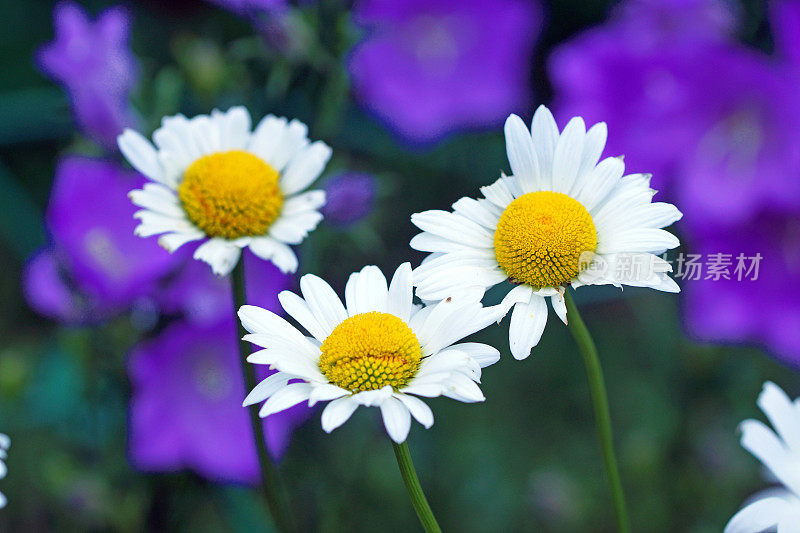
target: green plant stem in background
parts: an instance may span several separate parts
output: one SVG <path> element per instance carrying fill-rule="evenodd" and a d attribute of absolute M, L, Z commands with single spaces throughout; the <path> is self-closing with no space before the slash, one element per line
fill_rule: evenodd
<path fill-rule="evenodd" d="M 439 526 L 428 502 L 423 492 L 411 458 L 407 443 L 398 444 L 392 441 L 395 454 L 401 474 L 412 504 L 426 533 L 442 533 Z"/>
<path fill-rule="evenodd" d="M 565 294 L 568 322 L 568 326 L 581 352 L 586 370 L 594 413 L 595 422 L 604 463 L 612 495 L 615 512 L 620 533 L 629 533 L 630 529 L 624 495 L 613 445 L 613 439 L 608 402 L 601 366 L 595 344 L 587 328 L 580 315 L 571 293 L 566 289 Z"/>
<path fill-rule="evenodd" d="M 284 533 L 296 531 L 285 504 L 277 471 L 268 453 L 263 432 L 262 422 L 258 414 L 259 408 L 257 404 L 247 407 L 252 427 L 259 461 L 262 480 L 262 486 L 270 512 L 278 530 Z M 250 345 L 241 338 L 247 333 L 242 326 L 237 314 L 239 308 L 246 303 L 243 258 L 240 258 L 231 275 L 234 310 L 234 319 L 237 324 L 240 359 L 244 377 L 246 393 L 250 391 L 256 386 L 255 367 L 246 360 L 250 352 Z"/>

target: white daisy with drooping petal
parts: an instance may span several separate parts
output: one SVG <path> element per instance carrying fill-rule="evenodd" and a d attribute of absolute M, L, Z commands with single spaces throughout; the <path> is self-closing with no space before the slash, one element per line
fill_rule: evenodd
<path fill-rule="evenodd" d="M 723 533 L 758 533 L 776 530 L 780 533 L 800 533 L 800 397 L 792 402 L 782 389 L 771 382 L 766 382 L 757 403 L 772 424 L 774 430 L 758 420 L 746 420 L 741 425 L 741 445 L 762 463 L 782 486 L 766 490 L 753 496 L 745 506 L 726 525 Z"/>
<path fill-rule="evenodd" d="M 227 275 L 238 262 L 242 248 L 247 247 L 260 258 L 271 261 L 284 273 L 297 271 L 298 259 L 289 245 L 299 244 L 322 219 L 319 209 L 325 204 L 325 192 L 321 190 L 303 192 L 320 175 L 331 156 L 331 149 L 322 141 L 310 142 L 307 136 L 307 126 L 301 122 L 268 115 L 251 132 L 251 118 L 245 107 L 232 107 L 226 112 L 215 111 L 188 119 L 183 114 L 164 118 L 161 127 L 152 134 L 155 146 L 137 132 L 128 129 L 117 138 L 120 150 L 133 167 L 153 182 L 130 193 L 133 204 L 143 208 L 134 215 L 141 221 L 135 233 L 143 237 L 160 235 L 159 244 L 171 252 L 189 242 L 205 240 L 194 253 L 194 257 L 209 264 L 217 275 Z"/>
<path fill-rule="evenodd" d="M 483 307 L 478 299 L 465 294 L 425 307 L 413 305 L 412 267 L 406 262 L 398 268 L 389 284 L 379 268 L 368 266 L 350 276 L 345 288 L 345 305 L 325 281 L 311 274 L 303 276 L 300 281 L 301 296 L 286 290 L 279 295 L 281 306 L 312 336 L 307 336 L 278 315 L 259 307 L 243 306 L 238 315 L 249 334 L 244 339 L 263 348 L 248 357 L 248 362 L 267 365 L 279 371 L 259 383 L 245 399 L 244 406 L 264 402 L 259 415 L 265 417 L 306 401 L 311 406 L 320 401 L 331 401 L 322 412 L 322 428 L 328 433 L 344 424 L 359 406 L 379 406 L 388 435 L 398 444 L 406 441 L 412 416 L 427 429 L 433 424 L 432 410 L 416 396 L 429 397 L 445 396 L 464 402 L 483 402 L 484 397 L 478 385 L 482 368 L 499 361 L 499 352 L 493 347 L 477 343 L 458 343 L 461 339 L 486 327 L 498 319 L 498 309 Z"/>
<path fill-rule="evenodd" d="M 6 478 L 7 468 L 5 461 L 7 458 L 7 452 L 11 444 L 10 439 L 6 434 L 0 433 L 0 479 Z M 0 491 L 0 509 L 4 508 L 7 503 L 7 497 Z"/>
<path fill-rule="evenodd" d="M 517 285 L 507 295 L 502 303 L 509 311 L 513 306 L 509 334 L 512 355 L 523 360 L 540 340 L 548 316 L 546 301 L 549 297 L 555 312 L 565 324 L 568 317 L 563 293 L 567 286 L 603 284 L 642 286 L 675 293 L 680 289 L 668 275 L 672 266 L 657 255 L 680 244 L 677 237 L 662 229 L 680 219 L 682 215 L 673 204 L 651 202 L 655 191 L 650 188 L 650 176 L 642 174 L 623 175 L 624 165 L 621 157 L 609 157 L 599 162 L 607 136 L 606 124 L 600 123 L 587 130 L 581 117 L 572 118 L 560 134 L 551 112 L 542 105 L 535 113 L 530 132 L 519 117 L 511 114 L 505 125 L 507 152 L 512 173 L 481 189 L 484 199 L 462 198 L 453 204 L 453 211 L 432 210 L 412 215 L 412 222 L 423 231 L 411 240 L 411 248 L 431 253 L 413 273 L 418 297 L 438 301 L 469 287 L 488 288 L 507 280 Z"/>

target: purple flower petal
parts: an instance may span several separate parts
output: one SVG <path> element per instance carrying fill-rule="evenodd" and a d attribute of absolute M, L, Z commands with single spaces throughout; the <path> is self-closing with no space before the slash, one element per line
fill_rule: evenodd
<path fill-rule="evenodd" d="M 354 14 L 357 20 L 369 30 L 368 36 L 354 51 L 348 63 L 357 97 L 367 109 L 384 121 L 394 132 L 411 142 L 433 142 L 454 131 L 466 128 L 484 128 L 501 124 L 508 114 L 526 105 L 530 99 L 528 79 L 533 45 L 541 24 L 541 12 L 536 4 L 518 0 L 502 0 L 493 2 L 444 0 L 421 1 L 369 0 L 357 4 Z"/>
<path fill-rule="evenodd" d="M 131 406 L 129 448 L 130 458 L 135 467 L 147 471 L 172 471 L 190 469 L 210 479 L 226 482 L 256 483 L 258 479 L 258 463 L 247 410 L 241 405 L 245 396 L 234 322 L 228 319 L 213 325 L 196 326 L 186 322 L 175 323 L 156 338 L 139 346 L 130 356 L 128 368 L 134 391 Z M 285 452 L 293 429 L 307 418 L 310 410 L 303 406 L 297 406 L 264 420 L 265 436 L 271 455 L 278 460 Z"/>

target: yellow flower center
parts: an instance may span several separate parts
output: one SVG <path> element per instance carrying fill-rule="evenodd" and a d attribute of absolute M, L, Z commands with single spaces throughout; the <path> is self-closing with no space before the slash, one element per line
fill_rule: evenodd
<path fill-rule="evenodd" d="M 562 193 L 546 191 L 526 193 L 514 200 L 504 211 L 500 217 L 494 237 L 495 256 L 500 266 L 513 281 L 538 288 L 559 286 L 575 278 L 586 264 L 581 259 L 581 254 L 595 251 L 597 244 L 597 233 L 590 214 L 578 201 Z"/>
<path fill-rule="evenodd" d="M 393 315 L 380 312 L 368 312 L 349 317 L 338 325 L 325 340 L 320 347 L 321 353 L 318 364 L 323 375 L 333 384 L 353 392 L 376 390 L 388 385 L 397 390 L 403 387 L 417 374 L 422 358 L 421 347 L 414 333 L 404 321 Z"/>
<path fill-rule="evenodd" d="M 283 196 L 279 186 L 279 173 L 272 167 L 257 156 L 241 150 L 233 150 L 202 156 L 188 167 L 178 188 L 178 194 L 188 218 L 209 236 L 233 239 L 245 236 L 264 235 L 279 215 L 283 204 Z"/>

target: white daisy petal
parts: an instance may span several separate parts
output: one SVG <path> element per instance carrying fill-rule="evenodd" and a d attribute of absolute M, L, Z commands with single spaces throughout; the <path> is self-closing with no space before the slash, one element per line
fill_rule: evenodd
<path fill-rule="evenodd" d="M 474 267 L 467 266 L 446 268 L 439 269 L 425 276 L 418 284 L 417 295 L 421 298 L 428 300 L 440 300 L 452 295 L 457 291 L 472 287 L 478 287 L 484 290 L 506 280 L 508 276 L 499 267 L 494 265 L 482 267 L 478 266 Z"/>
<path fill-rule="evenodd" d="M 284 348 L 267 348 L 269 349 L 260 350 L 247 357 L 247 362 L 254 364 L 268 365 L 272 369 L 278 370 L 282 373 L 290 375 L 316 384 L 325 383 L 326 379 L 319 370 L 318 363 L 318 358 L 311 359 L 298 356 L 297 352 Z"/>
<path fill-rule="evenodd" d="M 290 291 L 282 291 L 278 296 L 280 302 L 283 309 L 314 337 L 322 343 L 330 332 L 328 327 L 320 323 L 315 313 L 311 311 L 307 302 L 302 298 L 296 294 Z"/>
<path fill-rule="evenodd" d="M 174 218 L 185 218 L 185 213 L 174 194 L 168 197 L 151 189 L 144 189 L 131 191 L 128 196 L 135 205 L 160 214 Z M 157 184 L 147 184 L 151 186 Z"/>
<path fill-rule="evenodd" d="M 641 252 L 649 252 L 674 248 L 680 245 L 679 240 L 673 234 L 661 229 L 647 228 L 638 228 L 636 229 L 631 229 L 605 235 L 602 240 L 598 239 L 597 253 L 602 254 Z"/>
<path fill-rule="evenodd" d="M 477 384 L 471 379 L 465 375 L 460 373 L 452 373 L 445 384 L 446 389 L 443 395 L 462 402 L 468 403 L 483 402 L 485 398 Z"/>
<path fill-rule="evenodd" d="M 741 510 L 731 519 L 725 527 L 724 533 L 758 533 L 766 531 L 773 527 L 776 527 L 784 513 L 786 512 L 787 504 L 785 500 L 778 498 L 765 498 L 752 503 Z"/>
<path fill-rule="evenodd" d="M 540 178 L 541 190 L 553 190 L 553 167 L 554 155 L 559 136 L 558 128 L 554 119 L 550 111 L 544 106 L 540 106 L 535 113 L 532 122 L 531 130 L 532 138 L 539 166 Z"/>
<path fill-rule="evenodd" d="M 209 264 L 216 275 L 221 276 L 226 276 L 232 271 L 239 259 L 241 252 L 238 247 L 223 239 L 215 238 L 207 241 L 195 250 L 193 257 Z"/>
<path fill-rule="evenodd" d="M 337 399 L 328 404 L 322 413 L 321 422 L 323 430 L 328 433 L 339 427 L 347 421 L 359 405 L 351 396 Z"/>
<path fill-rule="evenodd" d="M 290 247 L 283 243 L 269 237 L 253 238 L 249 246 L 250 250 L 257 256 L 263 259 L 272 261 L 283 273 L 292 273 L 296 271 L 299 263 L 297 257 Z"/>
<path fill-rule="evenodd" d="M 410 263 L 406 262 L 401 265 L 395 272 L 388 289 L 387 312 L 400 318 L 407 323 L 409 322 L 411 313 L 413 296 L 412 273 Z"/>
<path fill-rule="evenodd" d="M 452 206 L 455 212 L 471 220 L 492 231 L 495 230 L 501 211 L 488 200 L 476 200 L 471 198 L 463 197 L 454 203 Z"/>
<path fill-rule="evenodd" d="M 318 337 L 321 341 L 330 334 L 334 328 L 347 318 L 347 313 L 341 301 L 329 284 L 317 276 L 311 274 L 307 274 L 302 277 L 300 281 L 300 287 L 303 297 L 307 303 L 309 308 L 314 315 L 317 321 L 323 329 L 324 337 Z"/>
<path fill-rule="evenodd" d="M 283 205 L 281 216 L 288 216 L 317 210 L 323 206 L 326 200 L 326 192 L 323 190 L 313 190 L 287 198 Z"/>
<path fill-rule="evenodd" d="M 800 413 L 797 409 L 798 401 L 792 402 L 782 390 L 771 382 L 766 382 L 757 402 L 777 431 L 777 435 L 762 423 L 754 420 L 747 420 L 741 424 L 742 435 L 741 444 L 765 465 L 771 473 L 784 486 L 769 489 L 755 495 L 728 523 L 724 529 L 725 533 L 758 533 L 776 530 L 780 533 L 797 531 L 800 523 L 800 474 L 797 469 L 800 458 L 798 443 L 800 439 Z"/>
<path fill-rule="evenodd" d="M 519 303 L 514 306 L 509 329 L 509 338 L 511 351 L 514 358 L 519 360 L 527 358 L 530 354 L 532 348 L 537 345 L 543 333 L 547 318 L 547 308 L 544 298 L 533 296 L 528 304 Z"/>
<path fill-rule="evenodd" d="M 150 142 L 137 132 L 130 129 L 126 129 L 117 139 L 120 150 L 127 160 L 135 169 L 149 178 L 157 182 L 162 182 L 163 178 L 162 168 L 158 160 L 157 151 Z"/>
<path fill-rule="evenodd" d="M 208 115 L 200 115 L 190 119 L 190 127 L 201 153 L 206 154 L 210 154 L 222 151 L 221 134 L 217 122 L 212 120 Z"/>
<path fill-rule="evenodd" d="M 298 152 L 291 160 L 281 178 L 280 183 L 281 189 L 285 195 L 291 195 L 305 189 L 319 176 L 331 157 L 332 151 L 326 144 L 320 141 L 316 141 Z"/>
<path fill-rule="evenodd" d="M 528 304 L 534 295 L 533 289 L 527 285 L 519 285 L 513 289 L 507 294 L 499 305 L 504 311 L 502 316 L 505 316 L 515 304 L 520 303 Z"/>
<path fill-rule="evenodd" d="M 350 395 L 350 391 L 341 388 L 331 384 L 319 384 L 314 387 L 309 396 L 309 407 L 313 407 L 317 402 L 324 401 L 334 400 L 345 396 Z"/>
<path fill-rule="evenodd" d="M 286 118 L 274 116 L 270 114 L 263 118 L 252 133 L 247 150 L 255 154 L 271 164 L 273 163 L 272 159 L 272 155 L 278 148 L 288 122 Z"/>
<path fill-rule="evenodd" d="M 566 304 L 565 297 L 562 291 L 560 293 L 549 298 L 556 314 L 561 320 L 565 325 L 568 324 Z"/>
<path fill-rule="evenodd" d="M 571 119 L 557 141 L 554 154 L 553 169 L 553 179 L 552 190 L 567 194 L 571 191 L 576 180 L 581 161 L 583 150 L 584 138 L 586 133 L 584 121 L 579 117 Z"/>
<path fill-rule="evenodd" d="M 473 250 L 467 245 L 461 244 L 440 236 L 425 232 L 423 232 L 412 238 L 409 245 L 413 249 L 426 252 L 440 252 L 463 251 L 468 251 Z"/>
<path fill-rule="evenodd" d="M 497 207 L 504 209 L 514 200 L 514 196 L 508 185 L 508 179 L 502 177 L 489 186 L 480 187 L 480 190 L 486 199 Z"/>
<path fill-rule="evenodd" d="M 283 130 L 278 141 L 269 152 L 269 156 L 264 158 L 276 169 L 281 172 L 290 160 L 309 143 L 307 136 L 308 130 L 306 125 L 296 120 L 291 120 Z"/>
<path fill-rule="evenodd" d="M 512 172 L 519 182 L 524 192 L 540 190 L 538 162 L 529 130 L 519 116 L 512 114 L 506 119 L 504 130 L 505 134 L 507 154 Z"/>
<path fill-rule="evenodd" d="M 314 211 L 311 211 L 292 215 L 283 214 L 269 227 L 269 236 L 276 240 L 289 244 L 299 244 L 306 238 L 309 232 L 316 228 L 319 223 L 323 218 L 321 213 Z"/>
<path fill-rule="evenodd" d="M 268 398 L 287 385 L 290 376 L 280 372 L 276 372 L 258 383 L 249 394 L 245 398 L 242 405 L 245 407 L 264 401 Z"/>
<path fill-rule="evenodd" d="M 393 393 L 392 386 L 387 385 L 377 390 L 370 390 L 359 392 L 353 395 L 352 398 L 361 405 L 368 407 L 379 406 L 387 399 L 391 397 Z"/>
<path fill-rule="evenodd" d="M 313 388 L 309 383 L 294 383 L 285 386 L 270 396 L 259 411 L 259 416 L 263 418 L 275 413 L 282 411 L 307 400 Z"/>
<path fill-rule="evenodd" d="M 216 119 L 220 132 L 222 149 L 245 149 L 249 143 L 251 126 L 251 118 L 249 113 L 245 107 L 241 106 L 232 107 L 225 113 L 215 110 L 212 113 L 212 118 Z"/>
<path fill-rule="evenodd" d="M 413 214 L 411 218 L 413 224 L 422 230 L 459 243 L 480 248 L 491 248 L 493 244 L 493 235 L 489 230 L 462 216 L 444 211 L 431 210 L 420 213 Z"/>
<path fill-rule="evenodd" d="M 411 418 L 409 409 L 399 400 L 393 397 L 390 397 L 380 404 L 381 413 L 387 432 L 394 442 L 399 444 L 404 442 L 408 435 L 410 428 Z"/>
<path fill-rule="evenodd" d="M 433 412 L 425 402 L 415 397 L 406 394 L 398 393 L 393 396 L 401 401 L 415 419 L 427 429 L 433 426 L 434 420 Z"/>
<path fill-rule="evenodd" d="M 625 167 L 622 158 L 616 157 L 609 157 L 602 161 L 587 174 L 582 187 L 575 197 L 588 211 L 593 212 L 595 208 L 611 191 L 618 183 L 624 172 Z"/>
<path fill-rule="evenodd" d="M 170 252 L 173 252 L 182 246 L 187 243 L 203 239 L 206 235 L 200 231 L 193 232 L 170 233 L 159 236 L 158 244 Z"/>
<path fill-rule="evenodd" d="M 245 305 L 239 308 L 237 313 L 243 327 L 250 333 L 264 334 L 283 339 L 289 342 L 293 342 L 302 348 L 308 343 L 306 337 L 286 320 L 269 310 L 250 305 Z M 261 345 L 267 348 L 268 345 Z"/>
<path fill-rule="evenodd" d="M 607 126 L 603 121 L 591 127 L 587 132 L 584 138 L 584 148 L 581 156 L 581 160 L 577 175 L 577 179 L 572 190 L 569 194 L 575 198 L 588 182 L 587 178 L 598 163 L 604 149 L 607 138 Z"/>
<path fill-rule="evenodd" d="M 356 275 L 351 275 L 346 288 L 346 305 L 349 316 L 374 311 L 385 312 L 388 304 L 388 288 L 385 276 L 377 266 L 366 266 Z"/>
<path fill-rule="evenodd" d="M 453 344 L 450 348 L 462 352 L 469 356 L 477 362 L 482 369 L 493 364 L 500 360 L 500 352 L 495 348 L 486 344 L 474 343 L 461 343 L 457 344 Z"/>
<path fill-rule="evenodd" d="M 757 400 L 757 404 L 767 416 L 780 437 L 792 451 L 800 456 L 800 420 L 794 411 L 792 402 L 785 393 L 785 392 L 772 382 L 766 382 L 760 395 Z"/>

